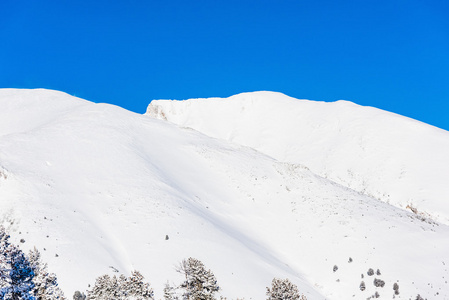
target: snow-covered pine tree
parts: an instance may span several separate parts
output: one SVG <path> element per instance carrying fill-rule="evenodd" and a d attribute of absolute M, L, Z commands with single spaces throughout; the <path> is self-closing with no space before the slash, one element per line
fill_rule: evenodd
<path fill-rule="evenodd" d="M 120 277 L 118 277 L 114 275 L 110 279 L 109 288 L 110 286 L 110 295 L 108 299 L 114 299 L 121 300 L 130 299 L 127 297 L 128 295 L 125 285 L 126 283 L 126 278 L 124 275 L 120 275 Z"/>
<path fill-rule="evenodd" d="M 182 261 L 180 266 L 177 271 L 184 274 L 186 280 L 180 285 L 185 291 L 183 294 L 183 300 L 215 300 L 214 293 L 218 291 L 219 287 L 216 279 L 214 275 L 210 270 L 206 270 L 204 264 L 199 260 L 191 257 Z"/>
<path fill-rule="evenodd" d="M 135 297 L 132 299 L 141 300 L 150 299 L 154 299 L 153 296 L 154 294 L 152 288 L 151 288 L 149 283 L 144 282 L 144 278 L 142 274 L 138 271 L 133 271 L 131 275 L 126 281 L 126 290 L 128 291 L 128 295 Z"/>
<path fill-rule="evenodd" d="M 144 278 L 139 271 L 133 271 L 131 277 L 128 278 L 122 274 L 118 277 L 114 276 L 104 275 L 97 278 L 95 284 L 92 289 L 87 291 L 87 300 L 153 300 L 153 291 L 148 283 L 143 282 Z"/>
<path fill-rule="evenodd" d="M 34 272 L 28 260 L 22 251 L 16 246 L 9 243 L 9 236 L 3 226 L 0 226 L 0 300 L 36 300 L 32 293 L 34 286 L 33 280 Z"/>
<path fill-rule="evenodd" d="M 10 236 L 6 231 L 5 227 L 4 226 L 0 226 L 0 246 L 5 247 L 9 245 L 10 244 L 8 240 L 9 240 Z"/>
<path fill-rule="evenodd" d="M 9 244 L 8 239 L 9 241 L 9 236 L 3 226 L 0 226 L 0 289 L 4 288 L 7 284 L 6 278 L 7 274 L 6 269 L 7 271 L 8 267 L 6 263 L 6 261 L 3 257 L 6 252 L 6 248 Z"/>
<path fill-rule="evenodd" d="M 48 272 L 48 268 L 47 264 L 42 262 L 40 252 L 35 248 L 29 252 L 29 260 L 35 274 L 33 281 L 35 285 L 33 293 L 37 300 L 64 300 L 66 299 L 63 292 L 59 287 L 57 282 L 57 278 L 56 274 Z"/>
<path fill-rule="evenodd" d="M 271 289 L 267 287 L 267 296 L 268 296 L 267 300 L 306 300 L 305 296 L 300 295 L 299 291 L 296 285 L 292 283 L 289 279 L 284 279 L 274 278 L 271 285 Z"/>
<path fill-rule="evenodd" d="M 128 279 L 125 275 L 121 274 L 119 277 L 113 276 L 111 280 L 112 280 L 111 286 L 116 286 L 114 294 L 117 299 L 129 299 L 127 298 L 131 293 L 132 295 L 132 291 L 128 289 L 127 283 Z"/>
<path fill-rule="evenodd" d="M 164 291 L 163 289 L 164 295 L 164 299 L 167 300 L 178 300 L 179 298 L 177 294 L 176 293 L 176 288 L 172 286 L 167 282 L 164 287 Z"/>
<path fill-rule="evenodd" d="M 87 300 L 99 300 L 116 299 L 114 296 L 114 290 L 117 288 L 112 286 L 112 281 L 110 276 L 106 274 L 97 278 L 95 283 L 91 290 L 87 290 Z"/>

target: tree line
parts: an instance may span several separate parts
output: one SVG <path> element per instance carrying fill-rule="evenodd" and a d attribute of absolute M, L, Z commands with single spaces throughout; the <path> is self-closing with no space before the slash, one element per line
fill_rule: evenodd
<path fill-rule="evenodd" d="M 27 254 L 23 253 L 18 246 L 9 242 L 10 235 L 6 231 L 4 227 L 0 225 L 0 300 L 68 300 L 58 285 L 56 274 L 48 272 L 47 264 L 42 261 L 40 252 L 35 248 Z M 166 283 L 163 292 L 163 300 L 217 300 L 217 293 L 221 290 L 214 274 L 200 260 L 190 257 L 182 261 L 176 270 L 184 276 L 183 281 L 177 285 Z M 133 271 L 129 277 L 122 275 L 111 276 L 106 274 L 98 277 L 93 287 L 84 293 L 77 290 L 73 296 L 73 300 L 155 300 L 154 291 L 139 271 Z M 271 286 L 266 288 L 267 300 L 307 300 L 305 296 L 300 293 L 296 285 L 288 279 L 273 278 Z M 227 299 L 221 296 L 220 300 Z"/>

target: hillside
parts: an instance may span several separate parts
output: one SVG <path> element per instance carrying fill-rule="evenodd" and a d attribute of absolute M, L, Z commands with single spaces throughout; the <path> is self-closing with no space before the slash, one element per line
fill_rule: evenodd
<path fill-rule="evenodd" d="M 393 282 L 399 282 L 400 295 L 395 299 L 409 299 L 419 294 L 428 299 L 449 299 L 448 276 L 449 228 L 445 224 L 414 214 L 358 192 L 317 175 L 303 165 L 276 159 L 248 147 L 207 136 L 197 131 L 106 104 L 96 104 L 55 91 L 2 89 L 0 97 L 0 223 L 8 227 L 13 239 L 25 249 L 37 246 L 52 271 L 58 274 L 61 287 L 70 298 L 75 290 L 85 290 L 98 276 L 116 269 L 126 274 L 135 269 L 139 269 L 155 289 L 156 299 L 161 299 L 163 285 L 167 280 L 177 283 L 183 280 L 174 268 L 184 258 L 191 256 L 201 260 L 215 273 L 221 288 L 221 295 L 230 298 L 265 299 L 265 289 L 274 277 L 290 278 L 309 299 L 366 299 L 378 291 L 381 299 L 393 299 Z M 385 287 L 373 287 L 374 277 L 385 280 Z M 367 276 L 368 268 L 381 271 L 381 275 Z M 365 292 L 358 289 L 362 279 L 366 284 Z M 262 132 L 267 129 L 259 123 Z"/>
<path fill-rule="evenodd" d="M 446 181 L 449 176 L 449 132 L 437 128 L 418 121 L 371 107 L 360 106 L 347 101 L 339 101 L 330 103 L 295 99 L 279 93 L 267 92 L 256 92 L 236 95 L 228 98 L 194 99 L 183 101 L 170 101 L 164 100 L 152 101 L 148 107 L 147 114 L 185 127 L 189 127 L 211 136 L 256 149 L 280 161 L 303 164 L 319 175 L 352 189 L 404 209 L 414 210 L 427 217 L 449 224 L 449 186 Z"/>

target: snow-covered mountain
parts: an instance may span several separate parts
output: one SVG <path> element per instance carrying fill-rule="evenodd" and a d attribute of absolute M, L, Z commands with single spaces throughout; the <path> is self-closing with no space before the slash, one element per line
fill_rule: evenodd
<path fill-rule="evenodd" d="M 225 110 L 217 105 L 218 100 L 205 101 L 193 110 L 181 109 L 182 103 L 152 102 L 151 114 L 176 122 L 171 115 L 196 123 L 204 134 L 186 127 L 191 125 L 180 121 L 181 126 L 145 115 L 136 114 L 109 104 L 95 104 L 57 91 L 1 89 L 0 94 L 0 223 L 8 227 L 13 239 L 25 249 L 35 246 L 40 250 L 51 271 L 57 273 L 61 287 L 70 298 L 75 290 L 84 290 L 98 276 L 116 269 L 126 274 L 135 268 L 140 271 L 155 289 L 156 299 L 161 299 L 163 285 L 167 280 L 177 283 L 183 280 L 174 268 L 183 258 L 196 257 L 215 273 L 221 288 L 221 295 L 229 298 L 265 299 L 265 289 L 274 277 L 290 278 L 309 299 L 366 299 L 378 291 L 381 299 L 393 299 L 393 283 L 398 282 L 400 294 L 395 299 L 410 299 L 418 294 L 428 299 L 449 299 L 448 271 L 449 257 L 449 227 L 442 222 L 448 210 L 447 202 L 429 197 L 422 202 L 410 202 L 420 210 L 422 203 L 433 203 L 442 210 L 440 214 L 427 210 L 435 220 L 394 206 L 369 195 L 368 186 L 364 194 L 313 173 L 314 165 L 306 166 L 286 158 L 299 145 L 293 137 L 303 135 L 301 128 L 284 126 L 285 132 L 277 131 L 279 125 L 260 115 L 257 109 L 271 110 L 273 114 L 284 114 L 287 121 L 297 101 L 269 93 L 241 95 L 234 98 L 261 98 L 259 105 L 236 101 Z M 269 148 L 285 147 L 285 157 L 280 158 L 261 147 L 249 148 L 235 137 L 242 136 L 237 123 L 248 124 L 248 137 Z M 447 143 L 447 133 L 433 128 L 427 130 L 430 139 Z M 323 110 L 320 119 L 343 111 L 338 102 Z M 243 110 L 255 110 L 252 121 L 237 118 Z M 422 157 L 433 156 L 436 150 L 419 144 Z M 235 126 L 216 126 L 226 114 Z M 404 166 L 409 173 L 422 165 L 421 161 Z M 341 119 L 341 136 L 352 127 Z M 382 275 L 367 276 L 368 268 L 379 269 Z M 374 278 L 385 280 L 385 287 L 374 287 Z M 339 141 L 329 139 L 329 143 L 341 152 Z M 310 144 L 321 158 L 319 144 Z M 346 107 L 354 114 L 354 104 L 342 103 Z M 366 284 L 366 291 L 358 289 L 362 279 Z M 375 130 L 375 125 L 362 129 L 369 133 Z M 430 196 L 435 192 L 432 185 L 427 187 Z M 391 194 L 390 203 L 401 202 Z M 233 143 L 210 136 L 230 138 Z M 194 117 L 202 109 L 205 116 Z M 374 142 L 362 141 L 366 148 Z M 326 168 L 339 167 L 328 162 Z M 445 188 L 435 184 L 441 194 Z M 406 151 L 404 157 L 413 156 Z"/>
<path fill-rule="evenodd" d="M 449 225 L 449 132 L 418 121 L 371 107 L 360 106 L 347 101 L 339 101 L 331 103 L 295 99 L 280 93 L 266 92 L 256 92 L 236 95 L 228 98 L 194 99 L 183 101 L 152 101 L 147 110 L 148 115 L 167 120 L 181 126 L 192 128 L 211 136 L 254 148 L 281 161 L 306 165 L 314 172 L 352 189 L 402 208 L 414 210 L 423 215 Z"/>

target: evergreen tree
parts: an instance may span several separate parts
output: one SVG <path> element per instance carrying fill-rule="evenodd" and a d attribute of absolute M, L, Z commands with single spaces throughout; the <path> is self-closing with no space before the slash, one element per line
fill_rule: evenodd
<path fill-rule="evenodd" d="M 164 299 L 167 300 L 178 300 L 179 298 L 176 293 L 176 289 L 173 287 L 167 282 L 165 285 L 163 292 L 164 292 Z"/>
<path fill-rule="evenodd" d="M 3 226 L 0 226 L 0 300 L 36 300 L 32 293 L 34 286 L 33 280 L 34 272 L 32 267 L 23 252 L 16 246 L 9 243 L 9 236 Z"/>
<path fill-rule="evenodd" d="M 143 280 L 144 278 L 141 274 L 141 273 L 137 271 L 133 271 L 130 277 L 125 281 L 126 283 L 126 291 L 127 289 L 129 295 L 133 296 L 137 300 L 153 299 L 153 291 L 149 283 L 145 283 Z"/>
<path fill-rule="evenodd" d="M 47 268 L 47 264 L 42 262 L 40 252 L 35 248 L 29 252 L 29 260 L 35 274 L 33 281 L 35 285 L 33 293 L 37 300 L 64 300 L 66 299 L 62 290 L 58 287 L 57 278 L 56 274 L 48 272 Z"/>
<path fill-rule="evenodd" d="M 296 285 L 292 283 L 289 279 L 282 279 L 274 278 L 271 285 L 271 289 L 267 287 L 267 296 L 268 296 L 267 300 L 298 300 L 307 299 L 302 295 L 300 295 L 299 291 Z"/>
<path fill-rule="evenodd" d="M 183 260 L 178 270 L 180 273 L 184 274 L 186 280 L 180 285 L 185 291 L 183 295 L 183 299 L 188 300 L 212 300 L 216 299 L 213 294 L 218 291 L 219 287 L 216 279 L 214 275 L 210 270 L 206 270 L 205 265 L 199 260 L 191 257 L 186 260 Z"/>
<path fill-rule="evenodd" d="M 148 300 L 146 299 L 153 300 L 153 291 L 149 284 L 143 281 L 144 278 L 139 271 L 133 271 L 131 277 L 128 278 L 123 275 L 110 277 L 109 275 L 105 275 L 98 277 L 92 290 L 88 291 L 87 298 L 89 300 Z"/>
<path fill-rule="evenodd" d="M 89 300 L 116 299 L 113 295 L 113 289 L 112 284 L 113 284 L 109 275 L 105 274 L 97 278 L 92 290 L 89 290 L 87 294 L 87 299 Z"/>
<path fill-rule="evenodd" d="M 6 229 L 2 226 L 0 226 L 0 247 L 6 247 L 10 244 L 8 240 L 9 240 L 10 237 L 8 233 L 7 235 Z"/>

